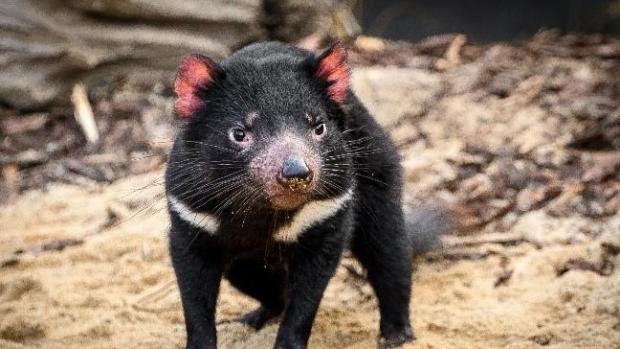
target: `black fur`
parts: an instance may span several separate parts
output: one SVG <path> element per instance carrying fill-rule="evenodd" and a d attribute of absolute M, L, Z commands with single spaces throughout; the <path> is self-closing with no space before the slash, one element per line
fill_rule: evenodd
<path fill-rule="evenodd" d="M 413 338 L 409 315 L 412 249 L 401 209 L 401 172 L 398 153 L 387 135 L 351 92 L 342 106 L 331 100 L 326 92 L 327 82 L 316 79 L 312 74 L 318 59 L 310 52 L 279 43 L 270 42 L 250 45 L 221 62 L 213 82 L 199 92 L 205 104 L 183 127 L 173 147 L 166 175 L 166 191 L 196 211 L 213 213 L 220 218 L 221 226 L 215 236 L 200 231 L 183 220 L 171 209 L 170 251 L 181 294 L 187 330 L 187 348 L 216 348 L 215 310 L 221 276 L 225 277 L 238 289 L 261 302 L 261 307 L 245 316 L 242 321 L 258 329 L 270 319 L 283 314 L 274 348 L 306 348 L 315 315 L 324 291 L 338 264 L 344 248 L 349 247 L 367 270 L 369 279 L 378 298 L 381 317 L 379 345 L 385 347 L 397 346 Z M 250 161 L 283 129 L 294 130 L 303 136 L 312 130 L 306 117 L 307 113 L 316 116 L 326 123 L 328 132 L 322 142 L 306 141 L 322 158 L 322 181 L 312 195 L 311 200 L 335 197 L 352 188 L 354 198 L 333 216 L 304 232 L 295 243 L 275 242 L 270 236 L 274 230 L 290 221 L 297 210 L 274 209 L 260 190 L 260 184 L 248 168 Z M 244 122 L 246 114 L 256 111 L 261 115 L 252 127 L 256 140 L 254 148 L 241 153 L 227 137 L 229 128 Z"/>

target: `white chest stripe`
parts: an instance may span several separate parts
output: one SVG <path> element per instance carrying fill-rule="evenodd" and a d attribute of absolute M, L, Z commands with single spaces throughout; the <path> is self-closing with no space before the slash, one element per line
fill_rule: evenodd
<path fill-rule="evenodd" d="M 354 191 L 350 190 L 340 196 L 335 198 L 309 202 L 298 212 L 295 215 L 289 224 L 282 227 L 277 230 L 273 237 L 275 240 L 285 242 L 295 242 L 299 236 L 307 229 L 312 226 L 319 223 L 332 216 L 347 202 L 351 199 Z"/>
<path fill-rule="evenodd" d="M 206 213 L 202 213 L 193 211 L 183 203 L 173 196 L 168 194 L 168 199 L 172 210 L 178 214 L 180 218 L 188 223 L 209 233 L 213 235 L 216 233 L 219 228 L 220 223 L 217 217 L 213 215 Z"/>

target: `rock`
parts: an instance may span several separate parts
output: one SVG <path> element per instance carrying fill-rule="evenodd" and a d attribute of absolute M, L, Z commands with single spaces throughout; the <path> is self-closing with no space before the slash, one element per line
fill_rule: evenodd
<path fill-rule="evenodd" d="M 383 126 L 393 125 L 406 116 L 417 116 L 425 114 L 428 109 L 436 103 L 443 91 L 443 82 L 439 75 L 424 70 L 392 67 L 366 67 L 353 70 L 352 81 L 353 90 Z"/>

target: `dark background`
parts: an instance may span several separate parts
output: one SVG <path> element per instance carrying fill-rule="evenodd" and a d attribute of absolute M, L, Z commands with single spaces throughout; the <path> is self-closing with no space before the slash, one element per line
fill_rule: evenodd
<path fill-rule="evenodd" d="M 366 34 L 394 39 L 412 40 L 416 41 L 428 36 L 443 33 L 463 33 L 475 41 L 483 43 L 500 40 L 524 40 L 543 28 L 557 28 L 564 32 L 599 33 L 620 34 L 620 2 L 612 0 L 522 0 L 518 1 L 506 0 L 471 0 L 467 1 L 455 0 L 434 1 L 362 0 L 356 4 L 356 14 Z"/>

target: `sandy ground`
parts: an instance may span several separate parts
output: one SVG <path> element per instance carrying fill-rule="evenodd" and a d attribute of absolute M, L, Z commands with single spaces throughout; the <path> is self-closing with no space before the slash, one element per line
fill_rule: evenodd
<path fill-rule="evenodd" d="M 184 338 L 183 319 L 166 248 L 167 216 L 158 206 L 162 200 L 150 205 L 159 190 L 157 183 L 143 190 L 137 188 L 157 182 L 160 172 L 124 180 L 106 188 L 84 189 L 62 185 L 51 187 L 48 192 L 32 191 L 0 213 L 2 255 L 6 256 L 17 250 L 24 250 L 18 264 L 0 269 L 0 348 L 181 348 Z M 491 256 L 477 260 L 450 260 L 446 258 L 419 261 L 411 308 L 418 340 L 405 348 L 534 348 L 542 345 L 551 348 L 617 348 L 620 341 L 620 267 L 607 276 L 584 270 L 570 270 L 558 277 L 557 270 L 570 259 L 581 257 L 596 263 L 602 256 L 602 242 L 620 245 L 617 231 L 620 227 L 620 216 L 605 222 L 605 232 L 598 239 L 586 239 L 577 243 L 552 244 L 539 249 L 528 243 L 507 247 L 492 243 L 479 245 L 478 249 L 495 251 Z M 367 284 L 343 266 L 329 286 L 316 321 L 311 340 L 311 348 L 375 348 L 378 316 L 375 301 Z M 218 311 L 220 344 L 222 348 L 268 348 L 274 339 L 278 324 L 273 324 L 257 332 L 236 323 L 226 323 L 255 305 L 225 283 L 222 291 Z M 63 251 L 41 251 L 42 244 L 59 238 L 84 240 L 82 245 L 67 246 Z M 512 270 L 512 276 L 505 284 L 494 286 L 505 270 Z M 346 258 L 344 264 L 355 270 L 356 265 Z M 616 256 L 609 261 L 617 267 L 620 258 Z M 148 207 L 137 214 L 131 207 Z M 579 228 L 585 229 L 593 223 L 584 221 Z M 547 219 L 548 224 L 559 226 L 553 219 Z M 443 252 L 449 255 L 450 247 Z"/>
<path fill-rule="evenodd" d="M 444 238 L 442 251 L 418 258 L 411 308 L 417 340 L 404 348 L 620 348 L 620 181 L 617 175 L 618 148 L 612 135 L 600 150 L 595 142 L 576 150 L 570 146 L 583 130 L 592 130 L 592 126 L 569 113 L 582 105 L 581 115 L 619 109 L 612 93 L 607 101 L 595 95 L 598 109 L 588 109 L 590 99 L 577 103 L 588 86 L 601 86 L 618 62 L 585 58 L 528 58 L 508 47 L 500 45 L 490 48 L 480 59 L 443 72 L 414 66 L 421 63 L 413 60 L 410 67 L 369 67 L 357 69 L 353 77 L 354 87 L 400 145 L 407 182 L 407 200 L 415 204 L 437 196 L 458 208 L 461 230 Z M 117 180 L 111 186 L 89 182 L 82 185 L 56 184 L 24 193 L 11 203 L 0 207 L 0 348 L 183 348 L 185 334 L 178 293 L 166 248 L 167 217 L 162 194 L 160 170 Z M 375 348 L 378 331 L 378 312 L 372 292 L 355 261 L 345 257 L 321 304 L 310 341 L 310 348 Z M 271 348 L 277 329 L 276 322 L 257 332 L 230 321 L 254 307 L 254 303 L 224 282 L 218 306 L 218 330 L 221 349 Z M 599 138 L 611 134 L 610 127 L 603 127 Z"/>

